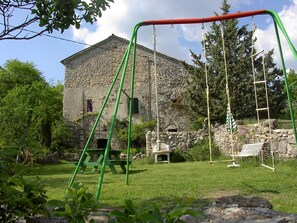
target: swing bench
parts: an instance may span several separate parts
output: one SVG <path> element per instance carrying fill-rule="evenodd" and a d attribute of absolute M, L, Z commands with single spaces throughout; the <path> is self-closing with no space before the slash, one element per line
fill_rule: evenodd
<path fill-rule="evenodd" d="M 263 148 L 264 144 L 263 142 L 259 143 L 245 144 L 242 146 L 242 149 L 239 154 L 234 155 L 236 154 L 229 155 L 234 158 L 235 157 L 251 157 L 260 156 L 260 154 Z M 227 166 L 230 167 L 238 167 L 239 165 L 240 164 L 236 164 L 234 160 L 233 163 Z"/>
<path fill-rule="evenodd" d="M 240 153 L 236 155 L 230 155 L 232 156 L 241 157 L 245 157 L 256 156 L 260 155 L 260 153 L 264 145 L 264 143 L 254 143 L 252 144 L 244 144 L 242 147 L 242 149 Z"/>

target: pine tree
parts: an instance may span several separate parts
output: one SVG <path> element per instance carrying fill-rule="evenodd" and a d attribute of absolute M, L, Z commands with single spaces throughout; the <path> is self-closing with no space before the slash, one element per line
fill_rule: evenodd
<path fill-rule="evenodd" d="M 223 123 L 226 119 L 227 101 L 224 56 L 224 49 L 226 56 L 228 79 L 228 86 L 230 94 L 230 103 L 233 115 L 238 119 L 251 118 L 256 118 L 254 89 L 253 80 L 253 72 L 251 58 L 252 53 L 257 52 L 254 46 L 256 39 L 253 35 L 253 31 L 248 29 L 248 24 L 238 28 L 238 20 L 234 19 L 211 23 L 210 31 L 205 33 L 205 37 L 201 44 L 205 46 L 206 59 L 201 54 L 197 55 L 191 52 L 194 64 L 194 66 L 187 66 L 188 70 L 192 77 L 189 83 L 189 88 L 185 95 L 184 103 L 195 120 L 207 118 L 205 72 L 205 64 L 207 65 L 211 121 Z M 283 83 L 281 70 L 277 69 L 272 57 L 273 55 L 273 49 L 264 55 L 265 59 L 265 68 L 267 76 L 269 100 L 271 111 L 271 117 L 277 117 L 285 105 L 285 96 L 283 92 Z M 259 107 L 266 107 L 266 102 L 264 85 L 258 89 L 258 99 Z M 255 69 L 257 76 L 263 76 L 263 65 L 261 57 L 254 58 Z M 223 0 L 221 9 L 224 14 L 228 14 L 230 10 L 230 6 L 227 2 L 227 0 Z M 224 36 L 224 43 L 225 47 L 223 49 L 222 32 Z"/>

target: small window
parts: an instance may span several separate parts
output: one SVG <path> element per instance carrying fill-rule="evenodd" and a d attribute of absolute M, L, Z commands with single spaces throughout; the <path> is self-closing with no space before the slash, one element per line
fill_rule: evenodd
<path fill-rule="evenodd" d="M 93 103 L 92 99 L 87 99 L 87 112 L 93 112 Z"/>
<path fill-rule="evenodd" d="M 171 132 L 177 132 L 177 129 L 169 129 L 166 131 Z"/>
<path fill-rule="evenodd" d="M 178 132 L 178 130 L 176 126 L 175 125 L 171 125 L 167 127 L 167 132 Z"/>
<path fill-rule="evenodd" d="M 139 114 L 139 105 L 138 98 L 133 98 L 132 101 L 133 106 L 132 109 L 132 114 Z M 127 102 L 128 112 L 129 113 L 130 104 L 130 100 L 128 98 Z"/>
<path fill-rule="evenodd" d="M 97 138 L 97 148 L 101 149 L 105 149 L 106 148 L 108 139 L 103 138 L 99 138 L 98 140 Z"/>

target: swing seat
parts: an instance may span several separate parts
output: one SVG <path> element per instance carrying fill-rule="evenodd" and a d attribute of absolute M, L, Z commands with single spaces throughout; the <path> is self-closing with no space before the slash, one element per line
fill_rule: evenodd
<path fill-rule="evenodd" d="M 165 162 L 170 163 L 170 156 L 171 150 L 170 152 L 170 147 L 169 145 L 164 143 L 160 143 L 159 147 L 159 151 L 156 144 L 151 148 L 153 149 L 152 152 L 154 154 L 155 158 L 155 163 L 161 162 Z M 159 159 L 159 155 L 160 157 L 161 155 L 165 155 L 166 156 L 166 160 L 163 160 Z"/>
<path fill-rule="evenodd" d="M 264 145 L 264 144 L 262 141 L 261 143 L 245 144 L 242 146 L 242 149 L 240 153 L 236 155 L 232 155 L 230 156 L 239 157 L 246 157 L 255 156 L 259 156 L 262 149 Z"/>
<path fill-rule="evenodd" d="M 264 145 L 264 143 L 255 143 L 251 144 L 244 144 L 242 147 L 242 149 L 239 154 L 233 155 L 229 155 L 232 156 L 233 158 L 236 157 L 246 157 L 259 156 Z M 235 163 L 235 161 L 233 161 L 232 164 L 231 164 L 226 167 L 239 167 L 240 165 Z"/>

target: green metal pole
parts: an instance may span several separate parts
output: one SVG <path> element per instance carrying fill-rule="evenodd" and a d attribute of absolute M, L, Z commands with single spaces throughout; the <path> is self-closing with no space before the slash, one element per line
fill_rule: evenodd
<path fill-rule="evenodd" d="M 95 132 L 97 126 L 101 117 L 107 102 L 114 87 L 114 86 L 124 62 L 127 55 L 127 49 L 114 78 L 108 92 L 106 97 L 102 105 L 100 112 L 99 112 L 94 124 L 91 131 L 87 141 L 81 155 L 75 170 L 70 180 L 68 187 L 70 187 L 72 186 L 78 171 L 81 164 L 86 151 L 92 139 Z"/>
<path fill-rule="evenodd" d="M 131 139 L 132 120 L 133 103 L 134 91 L 134 81 L 135 77 L 136 61 L 136 57 L 137 39 L 137 34 L 138 28 L 136 28 L 135 33 L 134 43 L 133 52 L 132 72 L 131 79 L 130 95 L 130 99 L 129 104 L 130 102 L 129 111 L 129 117 L 128 134 L 127 153 L 127 162 L 126 167 L 127 165 L 126 172 L 126 185 L 130 184 L 129 183 L 129 175 L 130 157 Z"/>
<path fill-rule="evenodd" d="M 288 85 L 288 80 L 287 76 L 285 63 L 283 53 L 280 39 L 278 30 L 277 25 L 279 26 L 289 45 L 295 57 L 296 60 L 297 58 L 297 54 L 296 50 L 293 45 L 281 21 L 279 17 L 275 12 L 271 11 L 268 11 L 271 13 L 269 13 L 272 17 L 274 21 L 274 25 L 277 39 L 279 49 L 281 58 L 283 72 L 285 81 L 285 85 L 287 94 L 288 101 L 290 113 L 292 123 L 292 127 L 294 132 L 296 146 L 297 144 L 297 134 L 295 120 L 293 108 L 291 98 L 290 89 Z"/>
<path fill-rule="evenodd" d="M 113 114 L 111 123 L 109 135 L 103 161 L 100 174 L 99 181 L 95 198 L 98 202 L 100 196 L 102 184 L 103 183 L 105 168 L 106 170 L 106 163 L 107 157 L 109 153 L 111 141 L 112 136 L 115 124 L 115 122 L 118 110 L 120 100 L 127 70 L 131 48 L 132 44 L 136 34 L 135 35 L 138 25 L 136 25 L 133 31 L 132 36 L 130 42 L 126 51 L 125 60 L 124 66 L 120 83 L 117 96 L 116 103 Z"/>

